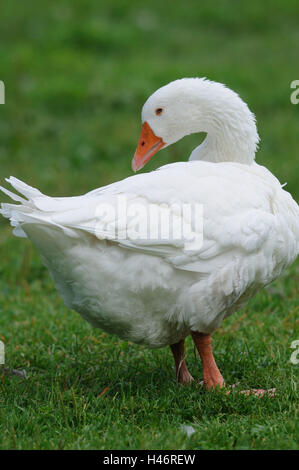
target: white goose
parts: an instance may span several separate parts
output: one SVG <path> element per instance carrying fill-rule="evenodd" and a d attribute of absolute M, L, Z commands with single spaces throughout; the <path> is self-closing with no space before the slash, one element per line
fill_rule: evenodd
<path fill-rule="evenodd" d="M 179 383 L 189 383 L 192 379 L 184 360 L 184 339 L 191 334 L 201 357 L 206 388 L 224 385 L 223 379 L 214 359 L 211 344 L 211 335 L 225 318 L 236 310 L 260 289 L 279 276 L 283 270 L 295 260 L 299 251 L 299 207 L 274 176 L 265 168 L 255 163 L 255 154 L 259 140 L 254 116 L 237 94 L 219 83 L 199 78 L 187 78 L 172 82 L 156 91 L 146 102 L 142 111 L 142 131 L 132 165 L 136 172 L 160 149 L 174 143 L 188 134 L 205 131 L 207 135 L 203 143 L 192 152 L 189 161 L 166 165 L 153 172 L 137 175 L 77 197 L 65 198 L 52 198 L 12 177 L 7 180 L 24 198 L 2 188 L 5 193 L 20 204 L 2 204 L 2 215 L 10 219 L 16 235 L 29 237 L 37 248 L 67 306 L 77 311 L 90 323 L 124 339 L 153 348 L 170 345 L 174 356 Z M 203 223 L 192 232 L 198 242 L 203 232 L 203 243 L 189 247 L 187 239 L 176 239 L 159 235 L 155 238 L 132 236 L 136 221 L 131 217 L 118 217 L 116 222 L 114 209 L 121 198 L 128 204 L 138 203 L 148 212 L 153 209 L 172 215 L 179 225 L 191 227 L 191 221 L 171 206 L 203 205 Z"/>

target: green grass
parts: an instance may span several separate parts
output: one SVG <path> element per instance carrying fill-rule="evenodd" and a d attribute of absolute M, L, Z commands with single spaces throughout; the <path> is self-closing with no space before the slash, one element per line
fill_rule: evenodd
<path fill-rule="evenodd" d="M 290 81 L 298 79 L 299 7 L 296 0 L 206 2 L 169 0 L 148 2 L 102 1 L 45 2 L 12 0 L 2 5 L 0 35 L 1 77 L 6 86 L 6 104 L 0 107 L 0 180 L 11 174 L 51 195 L 76 195 L 130 175 L 130 162 L 138 139 L 141 107 L 148 95 L 158 87 L 176 78 L 187 76 L 204 76 L 224 83 L 239 92 L 256 114 L 262 142 L 257 158 L 283 182 L 288 181 L 288 190 L 299 200 L 298 176 L 299 172 L 298 143 L 299 107 L 290 104 Z M 185 388 L 176 386 L 170 350 L 147 350 L 94 329 L 64 306 L 37 254 L 28 241 L 14 238 L 6 221 L 0 219 L 0 337 L 6 344 L 7 367 L 26 369 L 29 378 L 3 377 L 0 387 L 0 448 L 5 449 L 154 449 L 299 449 L 298 382 L 299 367 L 290 363 L 291 342 L 299 338 L 298 307 L 299 266 L 297 261 L 283 277 L 261 292 L 243 310 L 224 322 L 214 338 L 216 360 L 228 384 L 240 382 L 240 388 L 260 387 L 277 389 L 275 398 L 258 399 L 234 393 L 205 393 L 198 384 Z M 198 141 L 198 136 L 191 136 L 162 152 L 145 169 L 186 158 Z M 198 381 L 202 378 L 200 363 L 188 341 L 188 366 Z M 183 424 L 191 424 L 196 432 L 189 438 L 182 429 Z"/>

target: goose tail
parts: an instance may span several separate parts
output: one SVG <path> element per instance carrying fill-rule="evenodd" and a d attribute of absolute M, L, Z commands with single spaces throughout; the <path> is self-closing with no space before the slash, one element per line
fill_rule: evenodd
<path fill-rule="evenodd" d="M 22 224 L 26 223 L 35 222 L 37 221 L 37 214 L 34 213 L 35 206 L 34 201 L 36 198 L 45 197 L 39 190 L 28 185 L 15 177 L 12 176 L 6 180 L 18 194 L 0 186 L 0 190 L 18 204 L 6 203 L 1 203 L 0 213 L 6 218 L 10 220 L 11 227 L 14 227 L 13 233 L 17 236 L 26 238 L 27 236 L 22 228 Z"/>

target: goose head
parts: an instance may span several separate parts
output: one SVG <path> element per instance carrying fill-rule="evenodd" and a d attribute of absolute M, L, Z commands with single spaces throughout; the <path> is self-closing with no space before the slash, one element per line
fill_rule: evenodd
<path fill-rule="evenodd" d="M 251 164 L 254 160 L 259 139 L 254 116 L 239 95 L 222 84 L 202 78 L 184 78 L 172 82 L 154 92 L 145 103 L 142 110 L 142 127 L 140 137 L 132 163 L 132 168 L 135 172 L 140 169 L 160 150 L 178 141 L 185 136 L 194 133 L 203 132 L 207 134 L 205 141 L 193 151 L 189 159 L 205 160 L 217 162 L 228 161 L 235 161 L 247 164 Z"/>

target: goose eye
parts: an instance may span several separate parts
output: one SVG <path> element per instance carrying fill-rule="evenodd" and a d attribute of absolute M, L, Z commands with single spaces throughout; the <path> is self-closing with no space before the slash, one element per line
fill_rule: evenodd
<path fill-rule="evenodd" d="M 156 115 L 160 115 L 163 111 L 163 108 L 157 108 L 155 111 Z"/>

